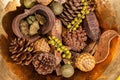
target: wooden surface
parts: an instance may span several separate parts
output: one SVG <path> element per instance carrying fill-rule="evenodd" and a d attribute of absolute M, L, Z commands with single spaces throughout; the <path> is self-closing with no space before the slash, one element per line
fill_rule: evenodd
<path fill-rule="evenodd" d="M 17 65 L 14 63 L 12 61 L 9 56 L 8 48 L 10 40 L 14 37 L 14 36 L 11 29 L 11 24 L 14 17 L 18 14 L 23 12 L 25 10 L 21 9 L 24 7 L 19 8 L 18 7 L 16 11 L 12 11 L 15 10 L 17 5 L 19 5 L 17 0 L 13 0 L 14 2 L 9 3 L 7 7 L 3 7 L 1 6 L 5 5 L 0 3 L 0 38 L 0 80 L 97 80 L 115 80 L 116 78 L 120 73 L 120 68 L 119 70 L 120 62 L 120 58 L 117 56 L 120 56 L 120 51 L 119 53 L 120 45 L 120 39 L 118 38 L 114 39 L 111 44 L 110 52 L 111 52 L 109 56 L 103 63 L 96 65 L 95 69 L 93 71 L 86 73 L 81 72 L 78 70 L 77 69 L 74 75 L 74 76 L 68 79 L 62 78 L 61 76 L 57 77 L 54 73 L 50 75 L 44 76 L 38 75 L 35 71 L 33 67 L 33 66 L 24 66 Z M 102 0 L 98 0 L 97 3 L 97 11 L 98 17 L 103 28 L 108 29 L 114 29 L 118 31 L 119 31 L 119 25 L 117 21 L 119 18 L 120 20 L 120 16 L 116 18 L 115 17 L 119 15 L 119 10 L 115 8 L 113 13 L 114 13 L 113 18 L 104 18 L 107 13 L 110 13 L 109 16 L 113 15 L 109 12 L 105 12 L 104 14 L 104 9 L 102 8 L 107 7 L 103 5 L 102 6 L 100 1 L 102 1 Z M 119 0 L 103 0 L 104 1 L 111 1 L 111 3 L 109 3 L 108 2 L 108 7 L 110 6 L 109 4 L 111 4 L 115 7 L 116 7 L 115 4 L 116 2 L 114 1 L 120 2 Z M 107 21 L 112 22 L 110 25 Z M 119 6 L 118 4 L 117 2 L 117 6 Z M 8 12 L 11 11 L 13 12 Z M 100 6 L 101 5 L 101 9 Z M 105 10 L 107 10 L 106 8 Z M 110 9 L 109 11 L 111 11 Z M 114 24 L 115 22 L 115 26 Z M 110 60 L 112 59 L 112 61 Z M 3 0 L 0 0 L 1 1 Z M 108 24 L 105 24 L 106 23 Z M 111 26 L 108 26 L 109 25 Z M 111 61 L 111 64 L 110 62 Z"/>

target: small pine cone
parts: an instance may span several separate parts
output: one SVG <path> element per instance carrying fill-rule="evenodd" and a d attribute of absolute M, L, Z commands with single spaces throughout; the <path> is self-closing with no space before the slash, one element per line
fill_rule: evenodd
<path fill-rule="evenodd" d="M 54 69 L 55 71 L 56 65 L 56 60 L 54 55 L 50 53 L 38 53 L 40 54 L 36 54 L 32 62 L 34 66 L 36 71 L 40 74 L 45 75 L 49 74 L 53 72 Z"/>
<path fill-rule="evenodd" d="M 63 11 L 59 16 L 59 18 L 66 27 L 70 21 L 71 22 L 75 17 L 77 17 L 77 14 L 80 13 L 80 12 L 82 9 L 84 5 L 83 4 L 81 1 L 82 0 L 69 0 L 64 4 L 63 5 Z M 92 11 L 94 7 L 94 2 L 90 1 L 92 0 L 87 0 L 88 4 L 88 10 Z"/>
<path fill-rule="evenodd" d="M 49 52 L 50 51 L 50 47 L 45 38 L 42 38 L 38 40 L 34 43 L 35 51 L 40 52 Z"/>
<path fill-rule="evenodd" d="M 11 54 L 10 55 L 13 61 L 17 63 L 18 64 L 25 65 L 29 65 L 31 62 L 33 58 L 35 52 L 33 48 L 33 43 L 28 43 L 30 42 L 24 39 L 20 38 L 16 39 L 16 38 L 13 40 L 12 41 L 10 44 L 9 50 Z"/>
<path fill-rule="evenodd" d="M 84 53 L 80 54 L 77 56 L 75 64 L 77 68 L 81 70 L 82 71 L 87 72 L 92 70 L 95 66 L 95 58 L 91 55 L 89 54 L 91 53 Z"/>
<path fill-rule="evenodd" d="M 72 32 L 68 31 L 63 34 L 63 41 L 65 45 L 69 47 L 74 51 L 78 51 L 79 52 L 84 49 L 84 48 L 86 45 L 87 37 L 84 29 L 83 31 L 81 27 L 79 29 L 75 31 L 70 31 Z"/>

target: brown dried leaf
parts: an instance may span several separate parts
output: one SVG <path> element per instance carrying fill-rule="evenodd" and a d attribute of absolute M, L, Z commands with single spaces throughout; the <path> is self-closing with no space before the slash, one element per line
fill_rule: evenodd
<path fill-rule="evenodd" d="M 96 60 L 96 63 L 100 63 L 104 61 L 108 56 L 109 54 L 110 44 L 111 42 L 114 38 L 119 36 L 119 35 L 116 31 L 112 30 L 108 30 L 106 31 L 101 35 L 97 48 L 94 56 Z"/>

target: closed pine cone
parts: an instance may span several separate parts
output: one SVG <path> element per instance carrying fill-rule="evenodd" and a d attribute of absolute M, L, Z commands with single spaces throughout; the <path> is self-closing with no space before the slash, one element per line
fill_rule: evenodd
<path fill-rule="evenodd" d="M 68 24 L 69 23 L 76 17 L 77 17 L 77 14 L 81 12 L 79 11 L 81 11 L 83 7 L 83 2 L 82 4 L 81 0 L 69 0 L 64 4 L 63 5 L 64 9 L 63 7 L 63 11 L 59 16 L 59 18 L 66 27 Z M 94 2 L 90 1 L 92 0 L 87 0 L 88 4 L 88 10 L 93 11 L 94 9 Z"/>
<path fill-rule="evenodd" d="M 80 54 L 77 56 L 75 64 L 77 68 L 81 70 L 82 71 L 87 72 L 92 70 L 95 66 L 95 59 L 91 54 L 87 53 L 83 53 L 81 54 Z"/>
<path fill-rule="evenodd" d="M 53 72 L 54 69 L 55 71 L 56 65 L 56 60 L 54 55 L 50 53 L 39 53 L 37 54 L 36 54 L 32 62 L 34 66 L 36 71 L 40 74 L 44 75 L 49 74 Z"/>
<path fill-rule="evenodd" d="M 84 30 L 80 27 L 79 29 L 75 31 L 70 31 L 72 32 L 68 31 L 64 33 L 63 34 L 63 41 L 65 45 L 69 47 L 74 51 L 78 51 L 79 52 L 84 49 L 84 48 L 86 45 L 87 37 L 85 31 L 86 30 Z"/>
<path fill-rule="evenodd" d="M 45 38 L 42 38 L 38 40 L 34 43 L 35 50 L 38 52 L 49 52 L 50 51 L 50 47 Z"/>
<path fill-rule="evenodd" d="M 13 40 L 12 41 L 10 44 L 9 50 L 11 54 L 10 55 L 13 61 L 17 63 L 18 64 L 25 65 L 29 65 L 31 62 L 35 53 L 34 49 L 33 48 L 33 43 L 28 43 L 30 42 L 26 40 L 21 38 L 16 38 Z"/>

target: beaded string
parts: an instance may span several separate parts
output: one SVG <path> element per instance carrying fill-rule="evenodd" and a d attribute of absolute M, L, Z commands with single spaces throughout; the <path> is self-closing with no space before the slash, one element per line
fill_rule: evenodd
<path fill-rule="evenodd" d="M 49 35 L 49 39 L 50 39 L 48 42 L 49 44 L 56 47 L 57 51 L 59 51 L 62 55 L 62 58 L 66 58 L 66 59 L 70 60 L 70 59 L 72 55 L 71 53 L 66 46 L 64 46 L 60 40 L 54 36 L 50 37 Z M 69 64 L 72 62 L 68 61 L 68 65 Z M 63 53 L 64 54 L 62 54 L 62 53 Z"/>
<path fill-rule="evenodd" d="M 68 22 L 67 28 L 71 30 L 69 31 L 75 30 L 73 31 L 78 30 L 76 29 L 80 27 L 78 26 L 82 23 L 82 19 L 85 19 L 85 15 L 89 14 L 90 12 L 88 9 L 88 4 L 87 0 L 81 0 L 82 5 L 83 3 L 82 11 L 81 9 L 80 13 L 78 13 L 76 18 L 74 18 L 69 24 Z"/>

